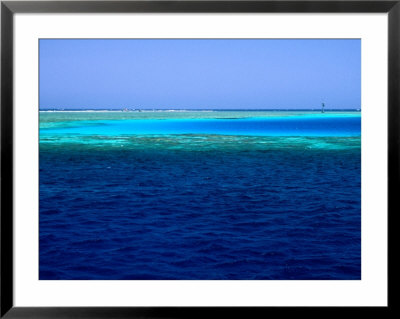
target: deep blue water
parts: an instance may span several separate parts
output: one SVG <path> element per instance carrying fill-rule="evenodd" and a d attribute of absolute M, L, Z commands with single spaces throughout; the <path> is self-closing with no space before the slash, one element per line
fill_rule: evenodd
<path fill-rule="evenodd" d="M 319 126 L 321 134 L 299 137 L 276 136 L 277 128 L 272 136 L 224 135 L 208 133 L 145 135 L 142 126 L 137 134 L 127 134 L 124 128 L 132 123 L 121 123 L 119 135 L 111 122 L 61 123 L 64 128 L 56 125 L 52 135 L 50 129 L 41 129 L 40 156 L 40 256 L 39 279 L 290 279 L 361 279 L 361 169 L 360 122 L 358 117 L 358 125 L 342 119 L 342 131 L 340 121 L 328 129 L 325 122 L 309 124 Z M 64 140 L 63 130 L 79 127 L 79 131 L 68 131 L 70 137 Z M 282 119 L 274 119 L 284 133 L 282 126 L 289 125 Z M 256 123 L 251 129 L 258 130 L 257 121 L 250 120 Z M 307 127 L 297 127 L 299 131 L 306 131 Z M 224 123 L 240 123 L 238 119 Z"/>

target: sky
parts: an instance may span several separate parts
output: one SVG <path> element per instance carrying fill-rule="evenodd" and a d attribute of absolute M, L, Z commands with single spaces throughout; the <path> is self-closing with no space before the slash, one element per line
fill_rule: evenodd
<path fill-rule="evenodd" d="M 326 109 L 361 109 L 361 40 L 357 39 L 157 39 L 41 39 L 39 43 L 39 109 L 119 109 L 123 108 L 134 109 L 307 109 L 320 108 L 323 102 Z"/>

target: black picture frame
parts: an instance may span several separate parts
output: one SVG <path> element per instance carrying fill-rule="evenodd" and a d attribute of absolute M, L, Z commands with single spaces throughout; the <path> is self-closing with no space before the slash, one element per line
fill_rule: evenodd
<path fill-rule="evenodd" d="M 328 311 L 334 315 L 343 311 L 350 315 L 361 312 L 388 315 L 395 305 L 393 290 L 395 277 L 393 252 L 395 227 L 394 216 L 400 212 L 399 205 L 400 173 L 399 169 L 400 157 L 400 31 L 400 1 L 361 0 L 351 1 L 326 1 L 322 0 L 292 1 L 271 0 L 267 1 L 1 1 L 1 263 L 0 316 L 6 318 L 164 318 L 222 316 L 238 315 L 244 317 L 266 316 L 278 311 L 284 315 L 315 315 L 321 311 Z M 100 307 L 15 307 L 13 301 L 13 124 L 13 18 L 15 13 L 101 13 L 131 12 L 171 12 L 175 13 L 204 12 L 260 12 L 281 13 L 302 12 L 325 13 L 358 13 L 375 12 L 388 13 L 388 163 L 388 263 L 389 267 L 388 272 L 388 307 L 233 307 Z"/>

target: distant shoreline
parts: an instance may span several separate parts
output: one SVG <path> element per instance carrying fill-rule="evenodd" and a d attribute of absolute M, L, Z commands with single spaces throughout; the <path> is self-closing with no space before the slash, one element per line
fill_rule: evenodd
<path fill-rule="evenodd" d="M 100 112 L 124 112 L 128 113 L 153 112 L 321 112 L 321 109 L 39 109 L 39 112 Z M 361 109 L 325 109 L 325 112 L 361 112 Z"/>

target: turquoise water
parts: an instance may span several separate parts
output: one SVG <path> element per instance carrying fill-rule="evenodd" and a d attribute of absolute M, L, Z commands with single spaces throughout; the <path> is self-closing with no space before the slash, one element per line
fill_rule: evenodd
<path fill-rule="evenodd" d="M 66 116 L 72 112 L 49 113 L 40 114 L 40 135 L 43 141 L 47 138 L 65 138 L 89 136 L 96 137 L 102 136 L 107 137 L 157 135 L 213 135 L 236 136 L 319 136 L 323 137 L 332 136 L 340 137 L 344 136 L 349 137 L 360 136 L 361 117 L 359 113 L 331 113 L 333 114 L 287 112 L 287 115 L 280 112 L 246 112 L 242 114 L 238 112 L 146 112 L 144 117 L 141 112 L 128 113 L 126 116 L 123 112 L 100 112 L 74 114 L 70 120 L 66 120 Z M 154 118 L 149 117 L 152 113 Z"/>
<path fill-rule="evenodd" d="M 40 112 L 40 279 L 324 279 L 361 279 L 361 117 L 359 112 L 286 112 L 242 111 L 182 112 Z"/>

